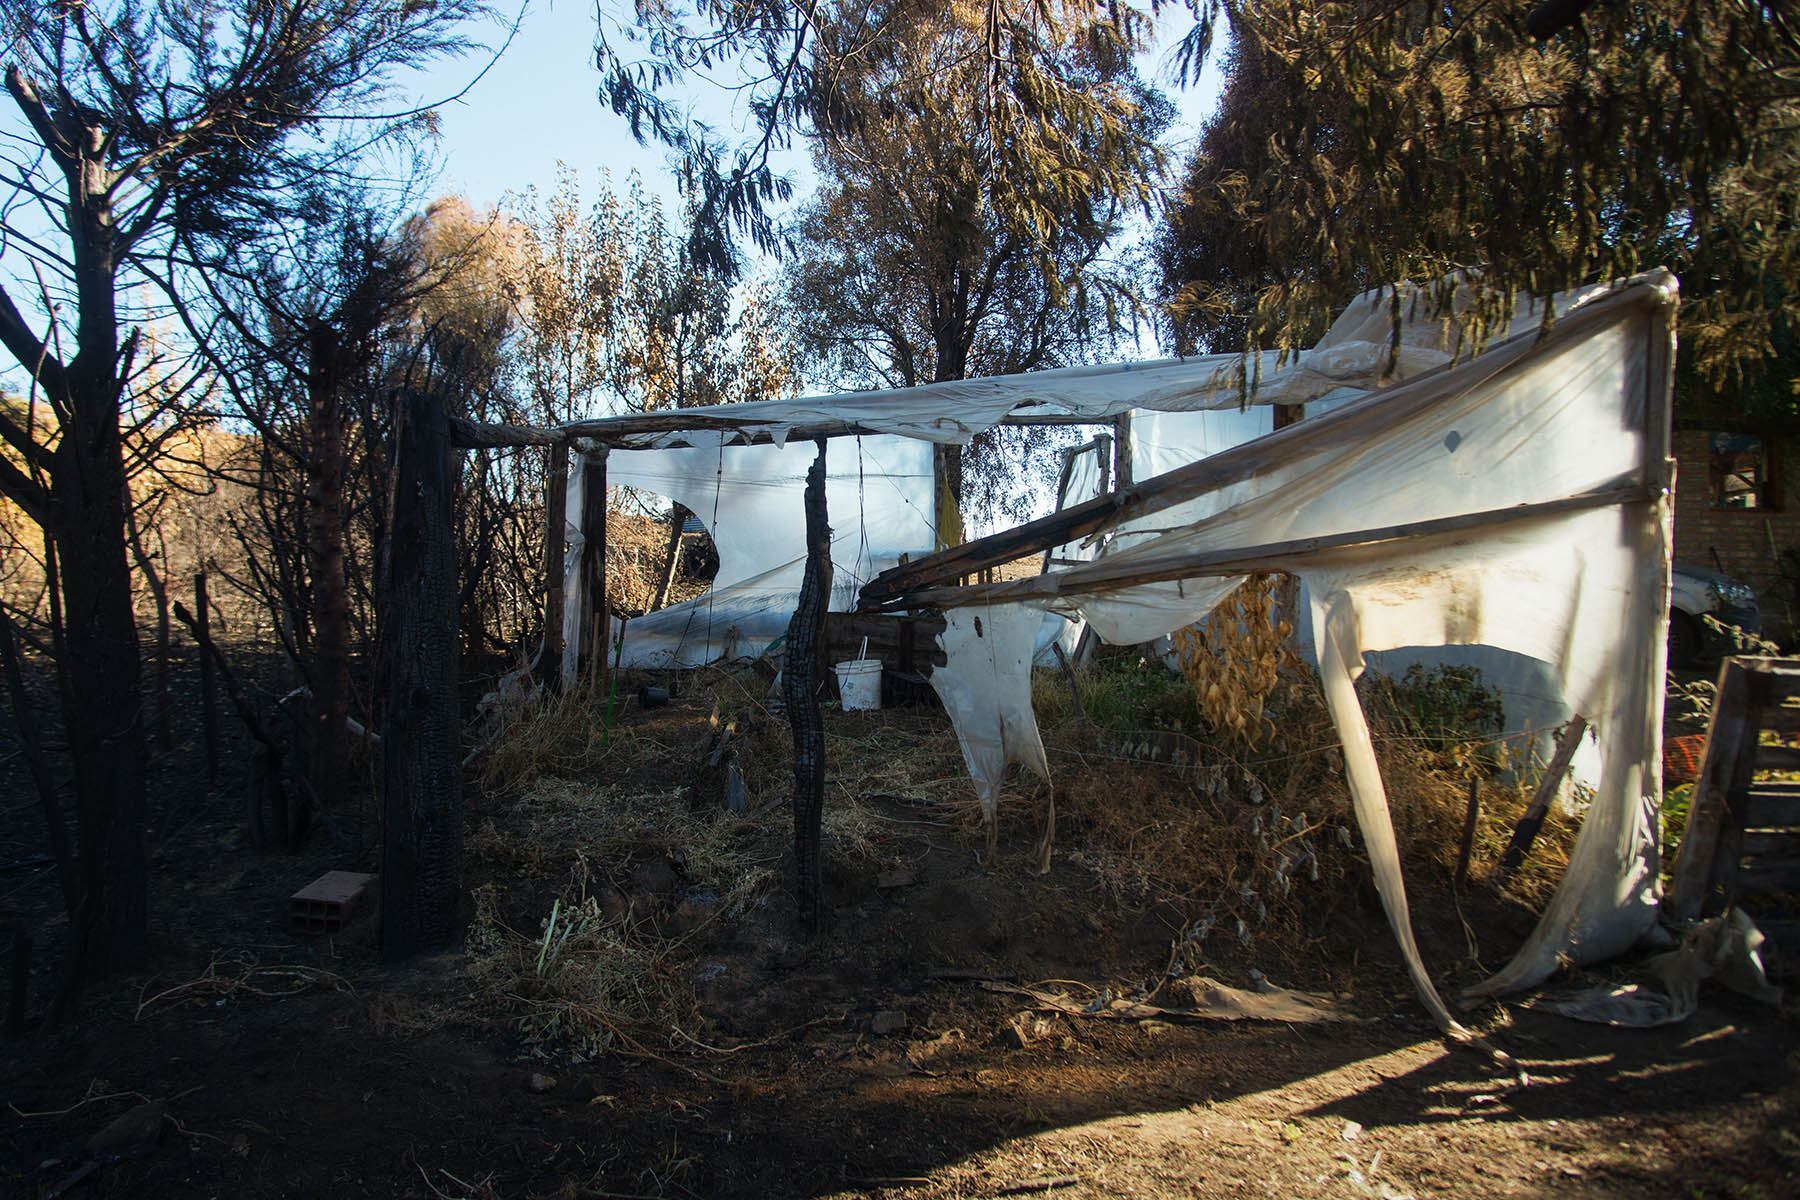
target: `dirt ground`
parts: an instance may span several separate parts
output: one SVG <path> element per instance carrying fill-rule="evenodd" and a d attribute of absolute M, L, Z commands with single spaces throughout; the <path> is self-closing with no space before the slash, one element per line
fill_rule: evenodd
<path fill-rule="evenodd" d="M 858 798 L 866 818 L 828 843 L 827 924 L 810 943 L 797 936 L 782 886 L 732 920 L 711 919 L 678 854 L 635 854 L 595 876 L 594 892 L 669 933 L 694 1009 L 682 1032 L 644 1027 L 599 1053 L 568 1053 L 495 1016 L 468 954 L 451 954 L 389 970 L 358 937 L 312 941 L 286 931 L 285 896 L 326 869 L 368 863 L 322 834 L 299 856 L 250 854 L 239 833 L 235 752 L 218 787 L 207 787 L 189 728 L 155 775 L 154 959 L 146 974 L 91 991 L 79 1025 L 7 1045 L 0 1072 L 0 1196 L 810 1197 L 1511 1196 L 1750 1198 L 1800 1195 L 1800 1016 L 1709 989 L 1696 1016 L 1665 1030 L 1626 1031 L 1575 1023 L 1515 1002 L 1468 1015 L 1517 1058 L 1525 1079 L 1439 1039 L 1412 998 L 1372 893 L 1353 887 L 1296 956 L 1249 948 L 1212 957 L 1208 973 L 1243 987 L 1262 969 L 1278 984 L 1332 993 L 1350 1021 L 1305 1025 L 1112 1019 L 1047 1013 L 1012 988 L 1029 984 L 1077 995 L 1135 995 L 1163 974 L 1181 916 L 1116 892 L 1069 836 L 1045 877 L 1032 873 L 1035 809 L 1007 809 L 997 861 L 983 865 L 980 834 L 929 799 L 885 792 L 886 779 L 837 779 L 827 804 Z M 543 863 L 505 856 L 542 843 L 542 801 L 472 795 L 470 884 L 496 886 L 500 918 L 533 938 L 577 851 L 599 860 L 600 830 L 579 825 Z M 1453 983 L 1502 960 L 1529 917 L 1415 874 L 1415 906 L 1427 959 Z M 667 710 L 628 714 L 621 735 L 638 768 L 611 746 L 569 771 L 609 777 L 648 805 L 693 803 L 656 783 L 707 720 L 702 704 L 681 698 Z M 914 768 L 965 788 L 941 713 L 830 714 L 834 748 L 939 754 Z M 53 958 L 58 928 L 50 872 L 30 867 L 0 875 L 0 916 L 30 921 Z M 14 760 L 2 759 L 8 862 L 29 858 L 32 826 Z M 777 847 L 786 817 L 765 781 L 748 828 Z M 765 866 L 784 884 L 789 865 L 774 855 Z"/>

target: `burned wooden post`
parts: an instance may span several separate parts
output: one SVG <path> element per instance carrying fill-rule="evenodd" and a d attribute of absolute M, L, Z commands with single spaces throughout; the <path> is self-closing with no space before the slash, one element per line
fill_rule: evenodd
<path fill-rule="evenodd" d="M 380 593 L 384 623 L 381 662 L 383 709 L 383 833 L 381 883 L 382 944 L 390 962 L 449 945 L 455 937 L 461 888 L 462 807 L 456 637 L 458 593 L 451 499 L 457 476 L 451 445 L 448 415 L 438 398 L 407 390 L 396 395 L 392 452 L 391 504 Z"/>
<path fill-rule="evenodd" d="M 74 851 L 69 838 L 57 781 L 38 726 L 35 707 L 25 685 L 22 666 L 10 617 L 0 611 L 0 669 L 4 672 L 8 696 L 11 700 L 22 750 L 43 810 L 48 840 L 55 864 L 66 912 L 73 921 L 79 911 L 81 891 Z"/>
<path fill-rule="evenodd" d="M 1472 856 L 1474 840 L 1478 827 L 1480 807 L 1481 781 L 1480 776 L 1472 776 L 1468 782 L 1465 816 L 1459 843 L 1458 857 L 1453 877 L 1454 883 L 1459 888 L 1465 883 Z"/>
<path fill-rule="evenodd" d="M 1126 492 L 1134 485 L 1133 461 L 1132 413 L 1128 411 L 1114 418 L 1111 442 L 1111 472 L 1110 487 L 1103 485 L 1101 489 L 1102 494 L 1111 491 Z"/>
<path fill-rule="evenodd" d="M 582 568 L 587 607 L 582 619 L 582 636 L 589 659 L 590 678 L 604 691 L 610 675 L 606 659 L 608 636 L 608 603 L 606 574 L 607 450 L 602 448 L 586 458 L 584 465 L 583 508 L 581 527 L 584 540 Z"/>
<path fill-rule="evenodd" d="M 794 741 L 794 783 L 793 806 L 797 876 L 796 899 L 801 926 L 809 936 L 817 928 L 820 904 L 820 839 L 826 762 L 822 718 L 817 695 L 820 665 L 819 647 L 831 588 L 830 534 L 825 487 L 826 469 L 826 440 L 817 439 L 818 455 L 808 472 L 804 503 L 807 557 L 797 605 L 788 628 L 782 674 L 783 699 Z"/>
<path fill-rule="evenodd" d="M 1577 714 L 1565 727 L 1562 738 L 1526 811 L 1515 828 L 1495 877 L 1496 884 L 1501 882 L 1522 864 L 1541 828 L 1564 776 L 1587 728 L 1586 718 Z"/>
<path fill-rule="evenodd" d="M 550 448 L 547 478 L 545 553 L 544 562 L 546 589 L 543 642 L 534 674 L 551 690 L 560 690 L 564 636 L 565 571 L 567 506 L 568 447 L 566 442 L 560 442 Z"/>
<path fill-rule="evenodd" d="M 218 742 L 216 688 L 213 662 L 203 648 L 200 658 L 202 716 L 209 784 L 217 781 L 218 767 Z M 194 575 L 195 617 L 195 635 L 203 645 L 209 636 L 210 616 L 206 572 L 202 570 Z"/>

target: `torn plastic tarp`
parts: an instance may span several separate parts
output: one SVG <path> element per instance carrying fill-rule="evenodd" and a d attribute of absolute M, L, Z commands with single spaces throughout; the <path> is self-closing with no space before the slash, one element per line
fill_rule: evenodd
<path fill-rule="evenodd" d="M 698 667 L 719 659 L 758 655 L 786 631 L 803 574 L 805 548 L 802 509 L 806 472 L 817 454 L 813 444 L 686 448 L 609 454 L 608 485 L 640 488 L 684 505 L 708 529 L 719 552 L 719 568 L 707 594 L 631 620 L 625 625 L 622 665 L 645 668 Z M 828 607 L 838 612 L 854 607 L 857 589 L 875 574 L 897 563 L 902 553 L 922 554 L 934 546 L 931 447 L 924 442 L 896 436 L 835 440 L 828 453 L 827 505 L 832 527 L 833 592 Z M 582 536 L 571 520 L 565 566 L 565 629 L 575 630 L 588 605 L 581 568 Z M 581 513 L 585 470 L 570 469 L 568 511 L 574 519 Z M 578 650 L 572 636 L 564 655 L 564 678 L 573 678 Z"/>
<path fill-rule="evenodd" d="M 1458 291 L 1451 314 L 1429 317 L 1422 290 L 1403 284 L 1396 299 L 1394 288 L 1375 288 L 1350 303 L 1315 347 L 1296 353 L 1268 351 L 1248 359 L 1235 353 L 1131 363 L 1085 366 L 929 384 L 907 389 L 848 393 L 688 409 L 679 415 L 693 424 L 677 430 L 628 431 L 629 417 L 576 422 L 572 429 L 603 437 L 619 448 L 649 449 L 685 446 L 708 450 L 759 435 L 784 443 L 791 431 L 811 425 L 851 426 L 868 434 L 893 434 L 940 444 L 965 444 L 1009 414 L 1056 415 L 1103 421 L 1136 409 L 1165 412 L 1242 409 L 1245 405 L 1302 404 L 1348 389 L 1368 389 L 1400 382 L 1446 366 L 1464 352 L 1457 317 L 1468 309 L 1474 295 L 1466 286 Z M 1527 301 L 1494 341 L 1529 335 L 1543 324 L 1543 307 Z M 1554 310 L 1562 316 L 1610 291 L 1604 284 L 1554 297 Z M 1397 340 L 1390 316 L 1397 311 L 1403 317 Z"/>
<path fill-rule="evenodd" d="M 1455 369 L 1355 401 L 1257 443 L 1226 507 L 1207 494 L 1122 528 L 1155 533 L 1140 544 L 1046 577 L 985 591 L 980 606 L 994 620 L 1009 601 L 1108 622 L 1108 641 L 1147 642 L 1203 617 L 1236 580 L 1231 576 L 1139 583 L 1146 574 L 1210 573 L 1207 558 L 1265 547 L 1268 568 L 1293 571 L 1305 582 L 1327 695 L 1346 752 L 1352 795 L 1385 906 L 1423 1000 L 1446 1029 L 1457 1030 L 1423 966 L 1412 936 L 1386 799 L 1353 687 L 1367 652 L 1409 646 L 1479 642 L 1538 659 L 1552 668 L 1568 701 L 1595 727 L 1601 758 L 1599 782 L 1562 884 L 1535 931 L 1509 965 L 1470 994 L 1487 995 L 1531 987 L 1567 961 L 1594 962 L 1630 946 L 1655 923 L 1662 683 L 1668 578 L 1667 393 L 1675 285 L 1664 272 L 1611 289 L 1546 340 L 1522 335 Z M 1435 519 L 1452 527 L 1411 535 L 1405 527 Z"/>
<path fill-rule="evenodd" d="M 1537 1007 L 1580 1021 L 1630 1028 L 1651 1028 L 1684 1021 L 1698 1009 L 1700 983 L 1710 980 L 1764 1004 L 1780 1005 L 1783 989 L 1769 983 L 1760 952 L 1766 938 L 1743 910 L 1733 909 L 1690 927 L 1676 948 L 1646 960 L 1637 971 L 1645 981 L 1593 988 L 1538 1002 Z"/>
<path fill-rule="evenodd" d="M 947 654 L 947 663 L 935 669 L 929 679 L 951 719 L 984 814 L 992 830 L 1005 771 L 1010 762 L 1022 764 L 1048 783 L 1049 769 L 1031 705 L 1031 660 L 1042 610 L 1019 605 L 1004 605 L 991 608 L 963 608 L 946 611 L 946 628 L 938 637 Z"/>

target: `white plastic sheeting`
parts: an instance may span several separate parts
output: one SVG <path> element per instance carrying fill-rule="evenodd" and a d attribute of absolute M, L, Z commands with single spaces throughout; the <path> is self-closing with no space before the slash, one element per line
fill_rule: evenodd
<path fill-rule="evenodd" d="M 950 615 L 948 665 L 934 674 L 988 810 L 1009 760 L 1048 774 L 1029 702 L 1029 655 L 1043 611 L 1088 621 L 1107 642 L 1150 642 L 1206 615 L 1243 575 L 1218 573 L 1206 557 L 1262 547 L 1266 558 L 1236 569 L 1289 569 L 1306 585 L 1313 638 L 1380 893 L 1422 999 L 1446 1029 L 1456 1029 L 1415 947 L 1385 794 L 1353 687 L 1367 653 L 1438 644 L 1485 644 L 1541 663 L 1565 702 L 1598 732 L 1599 784 L 1561 888 L 1525 947 L 1478 995 L 1530 987 L 1566 961 L 1590 962 L 1623 950 L 1652 925 L 1656 895 L 1661 696 L 1668 575 L 1666 404 L 1675 281 L 1662 273 L 1557 299 L 1558 329 L 1541 342 L 1542 312 L 1528 306 L 1485 354 L 1459 362 L 1456 324 L 1412 319 L 1392 346 L 1389 299 L 1374 293 L 1353 303 L 1317 347 L 1283 364 L 1271 355 L 1251 364 L 1257 405 L 1316 401 L 1325 414 L 1247 444 L 1232 422 L 1263 423 L 1266 410 L 1240 413 L 1244 364 L 1237 356 L 1066 371 L 716 410 L 732 431 L 641 434 L 641 445 L 690 448 L 612 456 L 612 482 L 644 485 L 685 504 L 712 528 L 724 561 L 710 596 L 634 623 L 625 640 L 628 663 L 683 665 L 760 647 L 783 632 L 800 575 L 802 478 L 813 447 L 735 447 L 728 440 L 830 421 L 918 440 L 863 437 L 864 457 L 853 475 L 851 441 L 833 445 L 830 485 L 840 609 L 863 579 L 931 541 L 929 442 L 961 442 L 1014 411 L 1106 418 L 1133 410 L 1151 472 L 1205 455 L 1213 439 L 1244 471 L 1182 504 L 1102 532 L 1107 554 Z M 1464 523 L 1425 537 L 1403 527 L 1433 519 Z M 1179 413 L 1205 413 L 1193 429 L 1176 432 Z M 1510 516 L 1502 510 L 1546 504 L 1567 506 Z M 582 612 L 577 572 L 569 591 L 572 612 Z"/>
<path fill-rule="evenodd" d="M 1203 617 L 1242 576 L 1209 576 L 1205 556 L 1264 547 L 1268 567 L 1293 571 L 1305 582 L 1327 700 L 1345 749 L 1348 779 L 1382 899 L 1422 999 L 1445 1029 L 1458 1031 L 1423 967 L 1413 937 L 1386 798 L 1353 685 L 1367 652 L 1422 645 L 1485 644 L 1547 663 L 1564 697 L 1596 730 L 1601 760 L 1598 785 L 1562 884 L 1537 928 L 1510 964 L 1472 994 L 1496 994 L 1540 983 L 1564 961 L 1593 962 L 1625 950 L 1655 923 L 1660 731 L 1669 560 L 1666 437 L 1674 280 L 1660 272 L 1612 291 L 1543 342 L 1524 334 L 1453 370 L 1363 398 L 1246 448 L 1256 467 L 1225 487 L 1124 527 L 1158 535 L 1082 566 L 992 592 L 974 607 L 995 622 L 1011 602 L 1084 616 L 1110 641 L 1148 641 Z M 1191 569 L 1196 577 L 1149 584 L 1135 579 Z M 1451 528 L 1411 535 L 1402 527 L 1436 519 Z M 1334 535 L 1357 543 L 1332 549 Z"/>
<path fill-rule="evenodd" d="M 614 432 L 606 419 L 576 424 L 625 448 L 644 449 L 684 446 L 716 451 L 721 445 L 759 435 L 784 443 L 792 430 L 810 425 L 851 425 L 868 434 L 892 434 L 944 444 L 962 444 L 1013 412 L 1073 416 L 1099 422 L 1135 409 L 1168 412 L 1241 409 L 1246 404 L 1302 404 L 1347 389 L 1366 389 L 1403 381 L 1449 364 L 1463 350 L 1455 313 L 1466 307 L 1467 292 L 1459 295 L 1456 311 L 1442 318 L 1429 318 L 1416 290 L 1403 284 L 1397 300 L 1387 288 L 1372 290 L 1350 303 L 1315 347 L 1287 356 L 1269 350 L 1248 362 L 1238 353 L 1080 367 L 930 384 L 898 391 L 859 392 L 683 410 L 680 416 L 693 424 L 683 430 L 626 432 L 625 417 Z M 1542 309 L 1526 303 L 1497 340 L 1530 333 L 1542 323 Z M 1600 285 L 1554 298 L 1555 310 L 1562 315 L 1610 290 Z M 1391 313 L 1403 316 L 1400 339 L 1394 341 Z"/>
<path fill-rule="evenodd" d="M 786 631 L 804 571 L 804 477 L 817 452 L 809 441 L 805 444 L 688 448 L 611 453 L 608 459 L 608 485 L 642 488 L 684 505 L 706 526 L 719 551 L 719 569 L 707 594 L 627 622 L 621 662 L 630 668 L 697 667 L 716 660 L 758 654 Z M 875 574 L 896 564 L 901 553 L 928 554 L 934 544 L 931 448 L 927 443 L 909 438 L 874 436 L 833 441 L 828 451 L 827 504 L 832 523 L 833 592 L 828 607 L 840 611 L 853 607 L 857 590 Z M 587 611 L 581 571 L 582 532 L 571 523 L 565 572 L 566 629 L 575 630 L 579 614 Z M 581 513 L 583 471 L 571 469 L 567 511 L 575 518 Z M 564 659 L 565 678 L 574 674 L 576 648 L 572 637 Z"/>
<path fill-rule="evenodd" d="M 1031 705 L 1031 659 L 1042 612 L 1022 605 L 1007 605 L 989 609 L 950 609 L 945 614 L 946 628 L 938 638 L 946 652 L 947 664 L 934 670 L 930 680 L 953 722 L 970 775 L 990 827 L 995 818 L 1006 766 L 1021 763 L 1048 783 L 1049 768 Z"/>

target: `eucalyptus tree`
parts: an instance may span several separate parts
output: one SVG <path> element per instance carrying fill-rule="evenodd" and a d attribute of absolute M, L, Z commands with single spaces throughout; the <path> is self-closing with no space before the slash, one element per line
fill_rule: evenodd
<path fill-rule="evenodd" d="M 762 250 L 778 250 L 781 241 L 770 206 L 791 196 L 791 182 L 773 168 L 771 154 L 807 137 L 830 143 L 896 111 L 893 103 L 871 109 L 866 79 L 933 29 L 974 31 L 957 69 L 978 78 L 980 87 L 960 94 L 969 119 L 985 131 L 992 175 L 1010 183 L 996 198 L 1003 221 L 1021 230 L 1047 231 L 1099 182 L 1108 194 L 1128 195 L 1143 185 L 1138 130 L 1121 125 L 1115 92 L 1091 89 L 1086 72 L 1067 73 L 1073 51 L 1107 61 L 1128 58 L 1152 43 L 1152 22 L 1145 10 L 1109 0 L 1041 0 L 1012 6 L 968 0 L 700 0 L 684 5 L 636 0 L 630 5 L 600 4 L 596 56 L 602 77 L 600 97 L 628 120 L 638 138 L 657 138 L 677 150 L 692 181 L 699 211 L 692 238 L 698 264 L 728 271 L 736 265 L 732 235 L 746 232 Z M 682 100 L 705 81 L 730 90 L 749 115 L 749 130 L 736 141 L 696 118 Z M 915 79 L 906 87 L 910 104 L 929 98 L 928 81 Z"/>
<path fill-rule="evenodd" d="M 1495 5 L 1476 0 L 1422 6 L 1386 0 L 1348 0 L 1304 6 L 1226 0 L 1201 6 L 1229 23 L 1233 43 L 1222 105 L 1191 164 L 1161 241 L 1163 274 L 1178 327 L 1187 338 L 1235 346 L 1298 347 L 1316 337 L 1334 307 L 1365 285 L 1475 271 L 1485 286 L 1477 317 L 1491 322 L 1522 292 L 1543 293 L 1667 262 L 1684 277 L 1683 370 L 1710 391 L 1739 390 L 1785 410 L 1793 407 L 1795 317 L 1800 316 L 1800 45 L 1787 5 L 1751 0 L 1627 0 L 1614 4 Z"/>
<path fill-rule="evenodd" d="M 1074 154 L 1056 193 L 1041 196 L 1038 210 L 1018 206 L 1018 196 L 1054 165 L 1007 143 L 1027 135 L 986 120 L 990 12 L 986 6 L 948 5 L 937 18 L 893 29 L 874 49 L 834 68 L 831 85 L 845 115 L 813 148 L 822 188 L 794 227 L 794 252 L 787 265 L 788 303 L 816 363 L 840 382 L 862 386 L 898 386 L 1067 365 L 1116 340 L 1141 309 L 1119 242 L 1130 215 L 1148 213 L 1162 162 L 1158 141 L 1170 121 L 1171 105 L 1139 76 L 1128 44 L 1089 24 L 1038 19 L 1034 58 L 1043 71 L 1085 98 L 1081 112 L 1046 112 L 1039 138 L 1056 140 Z M 1000 446 L 993 436 L 941 461 L 958 499 L 1018 516 L 1017 461 L 1045 458 L 1035 445 Z M 1043 442 L 1046 431 L 1019 431 L 1026 442 Z"/>
<path fill-rule="evenodd" d="M 60 689 L 77 799 L 80 901 L 73 929 L 75 959 L 86 976 L 136 965 L 144 959 L 146 923 L 145 801 L 138 645 L 131 604 L 121 417 L 132 367 L 146 343 L 129 295 L 141 279 L 172 281 L 316 207 L 321 193 L 351 181 L 360 150 L 421 114 L 386 109 L 399 70 L 468 48 L 466 23 L 487 13 L 481 3 L 341 0 L 322 6 L 299 0 L 3 0 L 0 17 L 7 39 L 5 82 L 16 117 L 0 159 L 14 198 L 0 217 L 10 277 L 0 285 L 0 338 L 28 382 L 30 399 L 51 415 L 47 436 L 7 418 L 0 433 L 26 466 L 0 462 L 0 489 L 45 529 L 56 545 L 60 569 Z"/>

